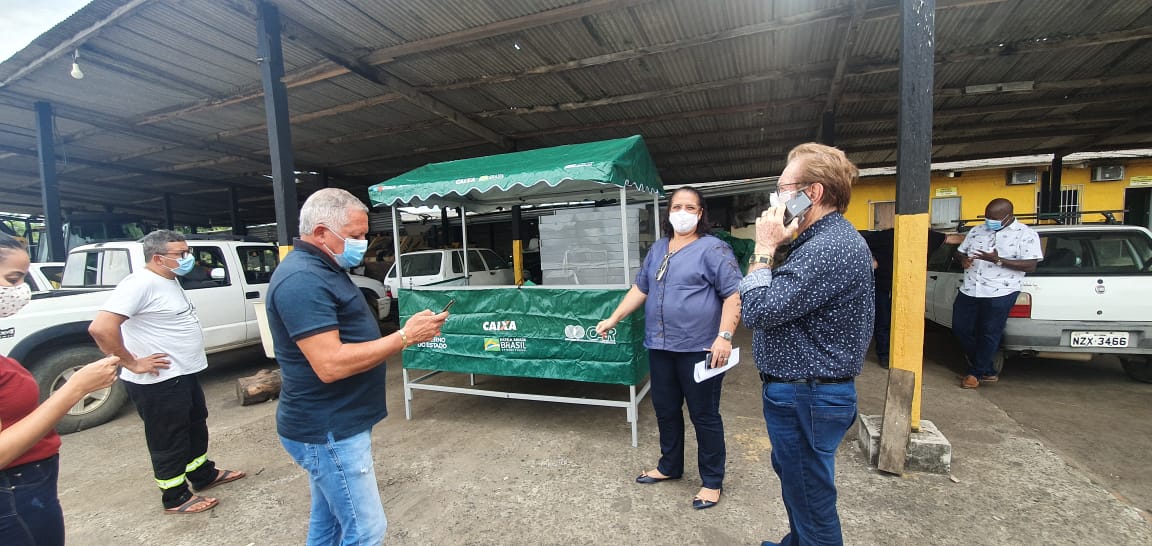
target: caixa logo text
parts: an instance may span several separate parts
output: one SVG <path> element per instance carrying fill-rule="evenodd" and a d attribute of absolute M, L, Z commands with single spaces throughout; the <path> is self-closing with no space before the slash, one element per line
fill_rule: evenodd
<path fill-rule="evenodd" d="M 515 321 L 487 321 L 482 324 L 483 331 L 516 331 L 517 329 Z"/>

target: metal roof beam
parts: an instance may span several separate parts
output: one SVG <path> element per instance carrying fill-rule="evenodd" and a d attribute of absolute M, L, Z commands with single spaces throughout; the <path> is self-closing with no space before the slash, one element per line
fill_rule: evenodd
<path fill-rule="evenodd" d="M 108 26 L 154 0 L 131 0 L 122 6 L 116 9 L 107 16 L 79 32 L 69 39 L 59 44 L 30 62 L 6 79 L 0 83 L 0 88 L 6 87 L 50 62 L 65 54 L 69 51 L 77 48 L 87 40 L 95 36 Z"/>
<path fill-rule="evenodd" d="M 867 0 L 853 0 L 852 5 L 851 16 L 839 33 L 843 36 L 840 46 L 834 71 L 830 81 L 826 102 L 823 111 L 826 115 L 835 116 L 835 112 L 844 89 L 844 83 L 848 62 L 867 9 Z M 824 134 L 827 126 L 822 122 L 817 131 L 817 141 L 825 142 L 828 135 Z"/>

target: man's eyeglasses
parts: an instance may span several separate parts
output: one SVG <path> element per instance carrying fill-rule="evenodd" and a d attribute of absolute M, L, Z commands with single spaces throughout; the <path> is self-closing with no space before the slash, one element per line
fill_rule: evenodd
<path fill-rule="evenodd" d="M 182 259 L 192 256 L 191 251 L 186 250 L 178 252 L 175 251 L 171 252 L 166 252 L 159 255 L 165 256 L 175 256 Z"/>

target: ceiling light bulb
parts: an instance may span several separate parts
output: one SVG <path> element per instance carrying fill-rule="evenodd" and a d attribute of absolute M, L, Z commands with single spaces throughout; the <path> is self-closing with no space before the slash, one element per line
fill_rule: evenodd
<path fill-rule="evenodd" d="M 72 68 L 70 74 L 74 79 L 84 79 L 84 74 L 81 70 L 79 66 L 78 62 L 72 63 Z"/>

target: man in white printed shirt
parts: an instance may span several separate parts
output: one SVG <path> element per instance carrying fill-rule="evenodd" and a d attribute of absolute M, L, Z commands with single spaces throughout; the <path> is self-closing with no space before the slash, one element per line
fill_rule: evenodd
<path fill-rule="evenodd" d="M 954 303 L 952 328 L 967 357 L 968 371 L 961 383 L 961 388 L 976 389 L 982 382 L 989 383 L 999 380 L 992 360 L 998 348 L 1009 313 L 1016 301 L 1025 274 L 1034 272 L 1039 261 L 1043 259 L 1039 238 L 1034 230 L 1016 221 L 1011 202 L 1003 198 L 992 199 L 985 209 L 985 223 L 970 230 L 961 245 L 957 248 L 955 257 L 965 270 L 963 285 Z"/>

